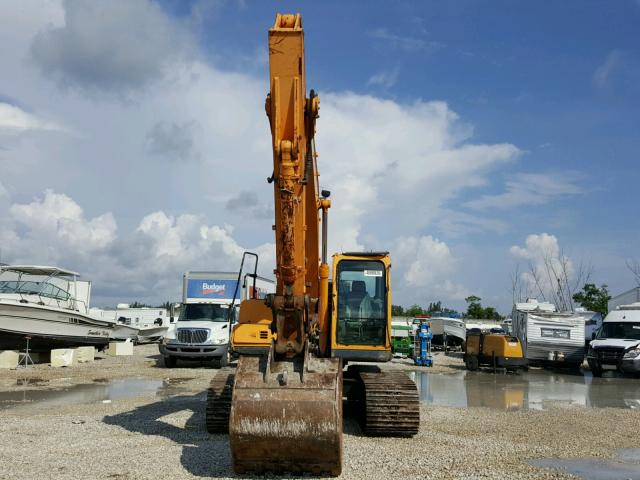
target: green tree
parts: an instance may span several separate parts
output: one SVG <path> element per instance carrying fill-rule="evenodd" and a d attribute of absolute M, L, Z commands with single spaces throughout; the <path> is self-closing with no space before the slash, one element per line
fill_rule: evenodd
<path fill-rule="evenodd" d="M 430 313 L 441 312 L 442 310 L 442 306 L 441 301 L 436 301 L 438 302 L 430 302 L 426 312 Z"/>
<path fill-rule="evenodd" d="M 487 307 L 483 309 L 483 318 L 493 320 L 502 320 L 503 318 L 496 310 L 494 307 Z"/>
<path fill-rule="evenodd" d="M 134 302 L 129 304 L 130 306 L 130 308 L 137 308 L 152 307 L 151 305 L 141 302 L 135 301 Z"/>
<path fill-rule="evenodd" d="M 415 317 L 419 315 L 423 315 L 427 314 L 427 311 L 423 309 L 423 308 L 416 304 L 414 304 L 404 311 L 405 316 L 411 317 Z"/>
<path fill-rule="evenodd" d="M 594 283 L 586 283 L 583 287 L 582 291 L 578 292 L 573 295 L 573 300 L 581 304 L 585 308 L 590 311 L 601 313 L 604 317 L 608 312 L 608 302 L 611 298 L 608 291 L 608 286 L 604 283 L 599 289 Z"/>
<path fill-rule="evenodd" d="M 494 307 L 489 307 L 483 308 L 481 304 L 481 298 L 474 295 L 464 298 L 468 305 L 467 311 L 465 315 L 466 318 L 475 319 L 480 319 L 499 320 L 504 319 L 497 311 Z"/>
<path fill-rule="evenodd" d="M 404 308 L 402 306 L 398 305 L 392 305 L 391 312 L 392 310 L 392 316 L 404 316 L 405 314 Z"/>
<path fill-rule="evenodd" d="M 478 319 L 484 318 L 484 310 L 480 304 L 481 298 L 474 295 L 464 298 L 468 305 L 466 315 L 465 313 L 465 318 Z"/>

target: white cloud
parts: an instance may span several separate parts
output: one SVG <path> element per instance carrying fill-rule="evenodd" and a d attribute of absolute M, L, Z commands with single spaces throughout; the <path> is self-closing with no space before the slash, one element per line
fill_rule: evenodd
<path fill-rule="evenodd" d="M 272 225 L 273 188 L 264 181 L 272 172 L 269 128 L 263 109 L 268 78 L 219 69 L 201 59 L 184 24 L 166 16 L 156 4 L 138 0 L 85 5 L 75 2 L 39 4 L 25 1 L 21 16 L 0 3 L 0 52 L 6 61 L 0 89 L 80 133 L 72 138 L 37 138 L 13 143 L 0 153 L 3 184 L 21 198 L 36 196 L 48 188 L 68 195 L 50 192 L 34 203 L 11 208 L 9 227 L 0 229 L 4 255 L 27 262 L 48 261 L 87 272 L 93 278 L 96 296 L 123 300 L 132 295 L 160 297 L 178 291 L 181 272 L 187 269 L 236 269 L 245 246 L 259 250 L 265 273 L 272 277 L 274 251 Z M 390 249 L 400 234 L 415 239 L 414 252 L 442 252 L 443 242 L 419 240 L 437 219 L 450 219 L 459 228 L 499 230 L 502 224 L 453 214 L 448 203 L 467 189 L 485 185 L 491 172 L 516 159 L 521 152 L 513 144 L 474 144 L 472 126 L 464 124 L 446 102 L 418 100 L 409 104 L 346 91 L 322 94 L 317 138 L 321 187 L 332 191 L 329 231 L 331 252 L 363 248 Z M 425 276 L 426 264 L 412 267 L 407 254 L 399 253 L 411 274 L 395 283 L 395 295 L 416 290 L 408 282 L 428 282 L 446 295 L 460 296 L 454 269 L 441 268 L 437 286 Z M 382 31 L 376 37 L 402 48 L 413 48 L 411 43 Z M 158 162 L 158 155 L 174 158 L 198 157 L 198 162 Z M 23 61 L 32 54 L 44 75 Z M 54 212 L 51 219 L 39 219 L 38 208 Z M 125 103 L 117 94 L 135 92 Z M 95 91 L 115 93 L 96 100 Z M 83 211 L 102 213 L 90 219 Z M 167 47 L 167 38 L 176 40 L 176 46 Z M 8 210 L 0 205 L 0 221 Z M 412 242 L 401 244 L 410 253 Z M 29 222 L 17 220 L 17 212 Z"/>
<path fill-rule="evenodd" d="M 620 50 L 615 49 L 608 53 L 604 61 L 596 69 L 593 76 L 593 82 L 597 87 L 602 88 L 606 86 L 611 76 L 622 60 L 623 52 Z"/>
<path fill-rule="evenodd" d="M 385 245 L 363 245 L 359 234 L 375 232 L 382 242 L 392 240 L 391 231 L 414 231 L 430 224 L 442 211 L 444 203 L 453 198 L 464 189 L 484 184 L 486 174 L 491 170 L 514 160 L 521 152 L 512 144 L 497 144 L 487 145 L 470 143 L 472 128 L 460 124 L 457 114 L 449 109 L 447 103 L 418 101 L 411 104 L 403 104 L 370 96 L 351 93 L 334 93 L 323 95 L 317 138 L 322 187 L 332 190 L 333 205 L 330 219 L 331 245 L 333 249 L 381 248 Z"/>
<path fill-rule="evenodd" d="M 426 298 L 450 300 L 462 300 L 466 295 L 466 288 L 454 282 L 450 278 L 456 270 L 457 259 L 452 256 L 449 246 L 445 243 L 429 235 L 418 237 L 401 237 L 396 240 L 393 251 L 394 259 L 394 265 L 398 267 L 408 288 L 414 291 L 412 298 Z"/>
<path fill-rule="evenodd" d="M 546 233 L 540 234 L 532 234 L 527 236 L 524 247 L 514 245 L 510 248 L 510 252 L 514 257 L 527 260 L 532 260 L 538 263 L 542 262 L 545 257 L 555 258 L 559 258 L 560 254 L 560 249 L 557 237 Z"/>
<path fill-rule="evenodd" d="M 235 271 L 238 267 L 245 248 L 232 237 L 233 229 L 228 226 L 209 225 L 201 218 L 195 215 L 184 214 L 177 217 L 158 211 L 145 216 L 134 231 L 117 234 L 117 226 L 110 212 L 90 219 L 86 218 L 81 207 L 72 199 L 65 195 L 47 191 L 43 198 L 28 204 L 14 204 L 9 208 L 12 223 L 5 224 L 0 234 L 3 250 L 3 260 L 17 263 L 54 264 L 78 270 L 94 282 L 94 294 L 99 304 L 115 303 L 119 300 L 142 299 L 155 302 L 179 298 L 181 273 L 189 269 Z M 251 245 L 250 249 L 260 255 L 259 272 L 270 276 L 274 266 L 275 246 L 266 242 L 261 245 Z"/>
<path fill-rule="evenodd" d="M 397 82 L 399 75 L 399 67 L 396 67 L 392 69 L 379 72 L 371 76 L 367 81 L 367 85 L 371 85 L 378 86 L 385 88 L 390 88 L 394 86 Z"/>
<path fill-rule="evenodd" d="M 567 310 L 571 308 L 572 302 L 572 294 L 580 287 L 582 282 L 588 280 L 589 271 L 584 271 L 582 264 L 576 269 L 573 262 L 563 251 L 556 236 L 547 233 L 527 235 L 524 246 L 513 245 L 509 251 L 512 256 L 521 261 L 526 261 L 525 266 L 521 271 L 519 280 L 524 283 L 524 288 L 520 300 L 524 300 L 527 297 L 537 297 L 538 299 L 552 302 L 561 310 Z"/>
<path fill-rule="evenodd" d="M 47 190 L 43 198 L 34 200 L 31 204 L 13 204 L 9 210 L 11 216 L 14 221 L 27 229 L 28 233 L 26 240 L 32 244 L 41 244 L 43 248 L 66 250 L 71 250 L 79 256 L 84 256 L 104 249 L 110 245 L 115 238 L 117 227 L 111 212 L 93 218 L 89 220 L 85 219 L 82 208 L 74 201 L 66 195 Z"/>
<path fill-rule="evenodd" d="M 65 0 L 64 5 L 64 20 L 62 24 L 50 25 L 39 32 L 34 38 L 31 47 L 31 57 L 44 75 L 53 77 L 60 85 L 109 91 L 133 90 L 158 80 L 166 73 L 168 65 L 188 50 L 190 41 L 184 30 L 176 26 L 162 11 L 159 5 L 148 0 L 111 0 L 107 2 L 88 2 L 80 0 Z"/>
<path fill-rule="evenodd" d="M 2 102 L 0 102 L 0 131 L 13 132 L 17 133 L 30 130 L 64 130 L 55 123 L 43 120 L 34 115 L 29 113 L 14 105 Z"/>
<path fill-rule="evenodd" d="M 537 174 L 525 173 L 515 174 L 512 179 L 506 182 L 506 192 L 496 195 L 485 195 L 477 199 L 468 202 L 464 205 L 476 210 L 507 209 L 527 205 L 541 205 L 549 203 L 563 196 L 582 194 L 584 190 L 578 183 L 581 177 L 573 173 L 558 173 L 551 174 Z"/>

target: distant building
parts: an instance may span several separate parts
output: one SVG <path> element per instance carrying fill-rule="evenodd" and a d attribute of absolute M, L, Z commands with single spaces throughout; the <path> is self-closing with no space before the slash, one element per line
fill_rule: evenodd
<path fill-rule="evenodd" d="M 640 285 L 625 292 L 611 298 L 608 303 L 608 310 L 610 311 L 615 310 L 618 306 L 623 305 L 628 305 L 633 303 L 640 302 Z"/>

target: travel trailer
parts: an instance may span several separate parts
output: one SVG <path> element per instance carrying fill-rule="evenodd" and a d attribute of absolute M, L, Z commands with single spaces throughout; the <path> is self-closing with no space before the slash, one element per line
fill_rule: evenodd
<path fill-rule="evenodd" d="M 585 318 L 573 312 L 557 312 L 553 304 L 546 302 L 539 302 L 534 299 L 530 299 L 523 303 L 516 303 L 513 308 L 512 317 L 512 324 L 513 334 L 520 340 L 526 358 L 530 365 L 537 365 L 561 366 L 578 369 L 584 360 L 585 346 Z"/>

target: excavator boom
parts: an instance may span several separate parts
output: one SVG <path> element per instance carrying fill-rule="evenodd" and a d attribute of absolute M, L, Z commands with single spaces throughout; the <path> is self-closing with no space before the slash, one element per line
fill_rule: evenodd
<path fill-rule="evenodd" d="M 326 213 L 330 201 L 319 198 L 313 143 L 319 100 L 313 93 L 306 99 L 303 29 L 300 15 L 278 15 L 269 33 L 270 92 L 265 103 L 273 141 L 273 174 L 268 181 L 274 185 L 277 292 L 267 302 L 272 314 L 271 330 L 275 338 L 266 356 L 240 356 L 236 373 L 229 419 L 230 444 L 235 472 L 303 472 L 340 474 L 342 463 L 342 365 L 338 358 L 321 358 L 317 351 L 319 342 L 312 345 L 310 339 L 312 334 L 323 337 L 322 346 L 327 347 L 328 268 L 325 257 L 320 264 L 319 209 Z M 250 305 L 242 303 L 240 317 L 243 322 L 243 308 Z"/>

